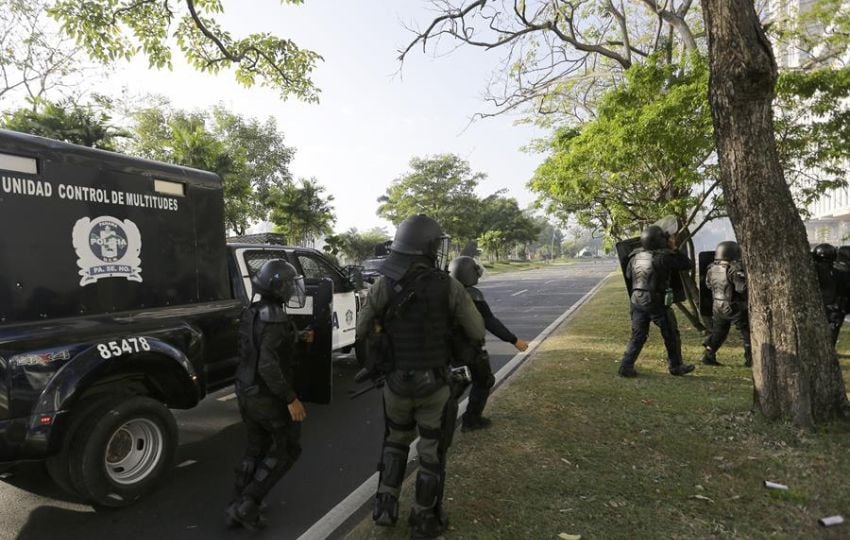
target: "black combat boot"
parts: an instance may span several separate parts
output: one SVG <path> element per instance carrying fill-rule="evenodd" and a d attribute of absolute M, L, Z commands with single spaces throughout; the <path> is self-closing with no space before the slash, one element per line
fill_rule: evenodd
<path fill-rule="evenodd" d="M 261 515 L 260 506 L 252 497 L 243 497 L 241 500 L 231 503 L 226 510 L 226 521 L 227 525 L 232 527 L 241 526 L 248 530 L 255 532 L 264 529 L 266 525 L 265 518 Z"/>
<path fill-rule="evenodd" d="M 376 525 L 381 526 L 394 526 L 398 519 L 399 508 L 397 498 L 389 493 L 380 493 L 376 495 L 375 504 L 373 512 L 373 519 Z"/>
<path fill-rule="evenodd" d="M 448 529 L 448 518 L 444 511 L 433 509 L 429 509 L 415 513 L 412 510 L 408 521 L 411 526 L 411 540 L 422 540 L 438 538 Z"/>
<path fill-rule="evenodd" d="M 489 428 L 493 422 L 488 418 L 479 416 L 477 417 L 468 417 L 464 414 L 462 418 L 461 431 L 466 432 Z"/>
<path fill-rule="evenodd" d="M 689 373 L 695 370 L 695 366 L 692 364 L 682 364 L 670 368 L 669 371 L 670 374 L 676 376 L 681 376 Z"/>
<path fill-rule="evenodd" d="M 629 366 L 621 365 L 618 370 L 618 374 L 620 377 L 629 378 L 637 377 L 638 373 L 633 366 Z"/>
<path fill-rule="evenodd" d="M 717 361 L 715 353 L 710 350 L 706 348 L 702 358 L 702 362 L 704 365 L 717 366 L 723 365 Z"/>

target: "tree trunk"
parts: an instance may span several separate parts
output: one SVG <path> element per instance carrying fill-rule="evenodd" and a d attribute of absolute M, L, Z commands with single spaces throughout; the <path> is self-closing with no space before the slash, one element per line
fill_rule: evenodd
<path fill-rule="evenodd" d="M 770 45 L 757 17 L 752 0 L 701 0 L 709 38 L 710 68 L 710 100 L 715 128 L 722 185 L 728 204 L 729 215 L 741 247 L 748 274 L 755 396 L 757 406 L 770 419 L 788 418 L 801 427 L 847 413 L 848 404 L 841 372 L 828 332 L 824 309 L 810 255 L 806 233 L 781 169 L 775 147 L 772 102 L 777 69 Z"/>

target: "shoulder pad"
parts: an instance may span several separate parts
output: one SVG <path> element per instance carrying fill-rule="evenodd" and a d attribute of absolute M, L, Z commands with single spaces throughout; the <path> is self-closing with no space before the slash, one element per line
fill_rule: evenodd
<path fill-rule="evenodd" d="M 286 314 L 281 304 L 266 302 L 261 302 L 258 306 L 259 317 L 260 321 L 268 323 L 281 323 L 287 320 Z"/>
<path fill-rule="evenodd" d="M 483 293 L 477 288 L 473 286 L 468 286 L 466 289 L 473 301 L 480 302 L 485 300 Z"/>

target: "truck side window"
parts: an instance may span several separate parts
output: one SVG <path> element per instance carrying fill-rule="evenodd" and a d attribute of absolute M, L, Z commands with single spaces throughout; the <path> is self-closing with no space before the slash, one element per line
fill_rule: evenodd
<path fill-rule="evenodd" d="M 301 253 L 297 253 L 297 257 L 303 271 L 305 279 L 313 279 L 332 278 L 334 286 L 334 292 L 341 292 L 347 290 L 339 273 L 325 261 L 320 258 L 306 254 Z"/>

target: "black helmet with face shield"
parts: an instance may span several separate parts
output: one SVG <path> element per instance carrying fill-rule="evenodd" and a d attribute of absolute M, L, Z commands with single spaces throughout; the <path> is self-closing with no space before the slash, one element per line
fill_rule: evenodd
<path fill-rule="evenodd" d="M 265 262 L 257 272 L 252 276 L 251 281 L 255 293 L 272 299 L 285 305 L 290 308 L 297 309 L 303 308 L 306 302 L 306 291 L 303 276 L 298 273 L 294 266 L 282 259 L 272 259 Z"/>
<path fill-rule="evenodd" d="M 390 254 L 385 260 L 380 270 L 382 274 L 396 280 L 400 279 L 411 265 L 417 260 L 426 260 L 437 268 L 446 268 L 450 237 L 443 232 L 439 224 L 433 219 L 423 214 L 419 214 L 406 219 L 399 224 L 390 248 Z"/>

